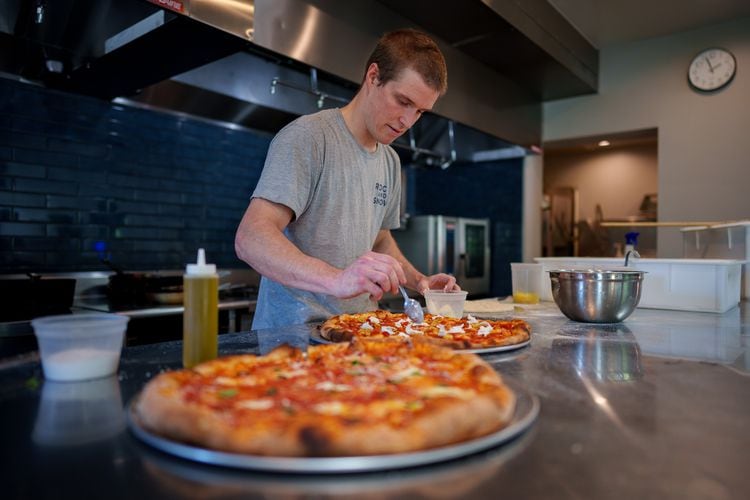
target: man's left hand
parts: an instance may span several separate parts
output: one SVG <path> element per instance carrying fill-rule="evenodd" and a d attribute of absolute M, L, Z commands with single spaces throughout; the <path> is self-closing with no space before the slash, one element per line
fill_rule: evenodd
<path fill-rule="evenodd" d="M 439 273 L 430 276 L 426 276 L 419 280 L 417 287 L 419 293 L 424 294 L 425 291 L 430 290 L 457 291 L 461 290 L 460 286 L 456 283 L 455 277 L 451 275 L 443 273 Z"/>

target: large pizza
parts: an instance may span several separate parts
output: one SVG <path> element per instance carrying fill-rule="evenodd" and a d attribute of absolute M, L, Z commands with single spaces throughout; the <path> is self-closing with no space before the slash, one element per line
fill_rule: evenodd
<path fill-rule="evenodd" d="M 264 356 L 240 355 L 224 357 L 200 364 L 193 368 L 161 373 L 146 385 L 134 405 L 136 417 L 145 430 L 166 438 L 216 450 L 266 456 L 351 456 L 387 454 L 423 450 L 473 439 L 496 431 L 508 424 L 514 412 L 515 396 L 493 369 L 476 355 L 460 353 L 421 339 L 356 339 L 352 342 L 311 346 L 304 352 L 284 345 Z"/>
<path fill-rule="evenodd" d="M 323 322 L 319 327 L 321 337 L 334 342 L 347 341 L 355 337 L 366 338 L 383 338 L 396 337 L 405 338 L 422 337 L 430 339 L 436 343 L 459 349 L 483 349 L 520 344 L 530 340 L 531 328 L 528 323 L 520 319 L 499 320 L 479 319 L 471 315 L 460 318 L 454 318 L 426 313 L 423 322 L 419 323 L 414 322 L 403 313 L 395 313 L 383 310 L 368 312 L 336 315 Z"/>

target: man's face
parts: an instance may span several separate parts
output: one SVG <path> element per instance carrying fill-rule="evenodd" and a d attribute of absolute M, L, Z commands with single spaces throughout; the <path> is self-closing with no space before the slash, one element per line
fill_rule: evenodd
<path fill-rule="evenodd" d="M 367 75 L 368 82 L 371 86 L 368 101 L 368 112 L 365 117 L 368 132 L 374 140 L 382 144 L 389 144 L 409 129 L 421 116 L 426 111 L 431 110 L 440 93 L 428 86 L 417 72 L 409 68 L 402 70 L 397 78 L 381 85 L 377 75 L 377 67 L 373 65 Z M 370 73 L 374 68 L 374 75 Z"/>

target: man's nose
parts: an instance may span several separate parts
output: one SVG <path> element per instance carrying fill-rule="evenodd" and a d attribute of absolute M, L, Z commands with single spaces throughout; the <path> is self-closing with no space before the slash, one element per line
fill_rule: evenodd
<path fill-rule="evenodd" d="M 419 113 L 416 109 L 411 110 L 406 110 L 400 118 L 400 121 L 404 128 L 404 129 L 408 129 L 415 124 L 421 115 Z"/>

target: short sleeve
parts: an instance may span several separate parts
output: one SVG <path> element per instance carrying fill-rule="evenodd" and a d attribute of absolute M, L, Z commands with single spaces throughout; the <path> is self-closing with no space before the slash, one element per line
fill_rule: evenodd
<path fill-rule="evenodd" d="M 314 190 L 322 168 L 321 150 L 319 142 L 323 138 L 316 138 L 311 128 L 295 121 L 281 130 L 271 142 L 262 173 L 252 197 L 264 199 L 287 206 L 293 211 L 296 219 L 307 209 L 313 196 Z"/>

